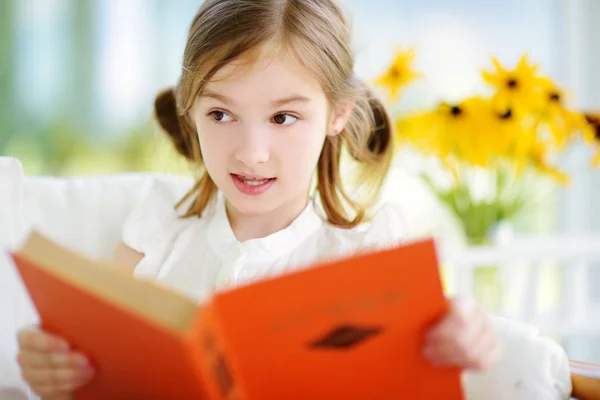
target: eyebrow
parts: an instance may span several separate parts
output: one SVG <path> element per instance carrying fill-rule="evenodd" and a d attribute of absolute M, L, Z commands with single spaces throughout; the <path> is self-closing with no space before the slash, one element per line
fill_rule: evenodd
<path fill-rule="evenodd" d="M 299 95 L 291 95 L 291 96 L 272 101 L 271 104 L 274 107 L 280 107 L 287 104 L 297 102 L 302 102 L 307 103 L 311 101 L 311 99 L 307 97 Z M 235 103 L 232 99 L 224 95 L 214 92 L 208 91 L 204 91 L 199 97 L 206 97 L 215 99 L 225 104 L 232 105 Z"/>

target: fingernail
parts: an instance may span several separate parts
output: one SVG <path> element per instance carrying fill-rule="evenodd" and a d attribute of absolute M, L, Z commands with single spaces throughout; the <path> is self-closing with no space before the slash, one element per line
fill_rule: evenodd
<path fill-rule="evenodd" d="M 90 359 L 86 357 L 83 357 L 84 363 L 85 368 L 92 370 L 94 369 L 92 363 Z"/>
<path fill-rule="evenodd" d="M 67 342 L 61 341 L 59 341 L 56 343 L 56 347 L 57 351 L 64 352 L 68 352 L 70 348 L 69 344 Z"/>
<path fill-rule="evenodd" d="M 95 370 L 90 366 L 83 368 L 83 375 L 87 378 L 89 378 L 93 376 L 95 372 Z"/>
<path fill-rule="evenodd" d="M 78 358 L 79 358 L 81 364 L 86 368 L 91 366 L 91 362 L 90 362 L 89 358 L 81 354 L 78 354 Z"/>

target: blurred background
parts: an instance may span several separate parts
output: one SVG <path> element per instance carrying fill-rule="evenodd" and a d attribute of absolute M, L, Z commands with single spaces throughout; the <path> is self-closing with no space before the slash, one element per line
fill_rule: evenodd
<path fill-rule="evenodd" d="M 186 165 L 174 154 L 169 143 L 160 133 L 152 116 L 153 97 L 161 89 L 174 84 L 178 80 L 189 23 L 202 1 L 194 0 L 0 0 L 0 155 L 19 157 L 27 175 L 69 176 L 141 171 L 159 171 L 180 174 L 189 173 Z M 524 52 L 547 75 L 569 91 L 572 106 L 585 111 L 600 111 L 600 57 L 596 41 L 600 39 L 600 1 L 590 0 L 343 0 L 354 25 L 357 75 L 370 82 L 387 68 L 396 44 L 416 49 L 415 66 L 424 77 L 408 87 L 402 98 L 401 110 L 414 110 L 432 106 L 442 100 L 454 101 L 482 90 L 481 68 L 491 68 L 490 56 L 496 56 L 503 64 L 515 65 Z M 571 185 L 551 191 L 542 204 L 516 223 L 514 229 L 523 234 L 589 236 L 600 230 L 600 173 L 589 168 L 590 148 L 576 144 L 556 162 L 572 177 Z M 459 235 L 452 220 L 410 171 L 411 160 L 398 159 L 387 187 L 387 195 L 404 205 L 410 225 L 417 234 Z M 562 341 L 572 357 L 600 361 L 599 335 L 583 330 Z M 587 265 L 590 302 L 600 303 L 600 273 L 594 265 Z"/>

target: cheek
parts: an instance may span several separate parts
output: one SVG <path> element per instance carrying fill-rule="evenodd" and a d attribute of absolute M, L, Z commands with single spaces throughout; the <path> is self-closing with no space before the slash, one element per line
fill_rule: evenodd
<path fill-rule="evenodd" d="M 226 154 L 229 150 L 230 141 L 223 140 L 223 135 L 219 135 L 214 132 L 210 132 L 210 127 L 198 126 L 200 148 L 202 153 L 204 163 L 210 174 L 212 175 L 221 168 L 227 158 Z"/>
<path fill-rule="evenodd" d="M 325 137 L 325 129 L 320 125 L 314 126 L 305 126 L 289 135 L 282 149 L 282 160 L 287 164 L 289 169 L 295 171 L 296 174 L 307 174 L 312 175 L 317 162 L 322 150 Z"/>

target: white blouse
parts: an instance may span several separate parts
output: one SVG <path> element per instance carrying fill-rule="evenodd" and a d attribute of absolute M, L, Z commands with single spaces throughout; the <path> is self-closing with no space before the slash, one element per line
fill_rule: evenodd
<path fill-rule="evenodd" d="M 184 219 L 177 217 L 171 192 L 158 181 L 150 193 L 127 218 L 123 233 L 123 243 L 146 255 L 133 271 L 136 276 L 157 281 L 199 301 L 206 300 L 213 292 L 310 266 L 315 263 L 350 255 L 362 251 L 387 247 L 399 243 L 408 235 L 398 205 L 388 203 L 381 207 L 370 223 L 353 229 L 339 229 L 325 222 L 312 201 L 290 226 L 267 237 L 240 242 L 234 236 L 226 214 L 224 201 L 221 195 L 208 207 L 203 216 Z M 505 353 L 500 362 L 487 372 L 462 374 L 466 400 L 529 400 L 533 399 L 556 400 L 568 399 L 571 389 L 568 362 L 565 352 L 556 343 L 538 336 L 535 328 L 493 317 Z"/>
<path fill-rule="evenodd" d="M 406 230 L 398 206 L 390 203 L 382 206 L 369 223 L 353 229 L 341 229 L 328 224 L 320 214 L 313 200 L 289 227 L 266 237 L 239 242 L 234 235 L 226 214 L 224 197 L 220 194 L 201 217 L 181 218 L 176 213 L 169 190 L 160 183 L 156 183 L 149 194 L 133 211 L 126 220 L 123 232 L 123 243 L 146 255 L 133 271 L 136 276 L 151 279 L 200 301 L 204 300 L 215 291 L 233 287 L 261 279 L 308 267 L 312 264 L 346 256 L 362 251 L 393 246 L 406 237 Z"/>

